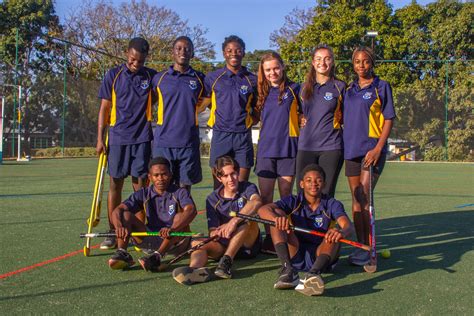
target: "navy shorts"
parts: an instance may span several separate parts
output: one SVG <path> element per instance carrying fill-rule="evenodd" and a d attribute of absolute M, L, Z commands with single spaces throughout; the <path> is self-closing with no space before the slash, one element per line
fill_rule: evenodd
<path fill-rule="evenodd" d="M 114 178 L 125 178 L 130 175 L 137 178 L 146 178 L 148 173 L 148 166 L 151 156 L 151 146 L 150 142 L 144 142 L 144 143 L 125 145 L 109 145 L 108 160 L 108 167 L 109 175 Z"/>
<path fill-rule="evenodd" d="M 360 156 L 362 157 L 357 157 L 352 159 L 346 160 L 345 161 L 345 175 L 348 177 L 356 176 L 360 176 L 361 172 L 361 170 L 365 170 L 367 171 L 370 169 L 363 166 L 363 163 L 365 156 Z M 376 175 L 380 176 L 384 168 L 385 163 L 386 159 L 386 154 L 382 153 L 376 165 L 374 166 L 373 171 Z"/>
<path fill-rule="evenodd" d="M 202 181 L 202 174 L 199 145 L 191 147 L 181 148 L 157 147 L 153 146 L 153 157 L 161 156 L 169 160 L 171 164 L 173 176 L 176 182 L 176 184 L 191 185 L 198 183 Z"/>
<path fill-rule="evenodd" d="M 217 158 L 224 155 L 228 155 L 234 158 L 239 164 L 240 168 L 251 168 L 254 163 L 254 155 L 252 139 L 251 130 L 243 133 L 239 133 L 225 132 L 213 130 L 210 152 L 210 159 L 209 163 L 211 167 L 214 167 Z"/>
<path fill-rule="evenodd" d="M 314 263 L 316 259 L 316 251 L 319 244 L 309 243 L 304 243 L 300 242 L 298 250 L 295 256 L 291 258 L 291 263 L 294 269 L 298 271 L 302 271 L 306 272 L 310 270 Z"/>
<path fill-rule="evenodd" d="M 273 179 L 284 176 L 295 176 L 296 170 L 296 158 L 261 158 L 257 157 L 256 164 L 255 172 L 258 177 L 267 178 L 271 178 Z"/>

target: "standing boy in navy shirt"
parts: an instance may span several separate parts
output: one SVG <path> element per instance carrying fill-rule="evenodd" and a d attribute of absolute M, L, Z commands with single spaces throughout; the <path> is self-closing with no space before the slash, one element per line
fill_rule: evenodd
<path fill-rule="evenodd" d="M 271 227 L 271 234 L 275 247 L 276 252 L 282 264 L 278 280 L 273 286 L 277 289 L 295 288 L 304 295 L 321 295 L 324 291 L 324 283 L 321 274 L 334 266 L 338 259 L 340 246 L 339 240 L 352 234 L 354 230 L 341 202 L 322 194 L 325 183 L 325 174 L 322 168 L 315 164 L 310 164 L 302 170 L 302 179 L 299 184 L 302 190 L 298 195 L 290 195 L 274 203 L 263 206 L 258 212 L 261 218 L 274 221 L 276 225 Z M 290 224 L 302 228 L 319 231 L 326 234 L 325 238 L 289 230 Z M 298 282 L 298 271 L 306 271 L 305 278 Z"/>
<path fill-rule="evenodd" d="M 98 123 L 98 133 L 96 149 L 98 154 L 106 150 L 105 143 L 105 137 L 107 126 L 109 130 L 108 145 L 108 169 L 110 177 L 110 183 L 108 197 L 108 213 L 110 230 L 114 230 L 110 220 L 111 212 L 121 203 L 121 196 L 124 180 L 127 176 L 132 175 L 132 184 L 135 191 L 146 185 L 147 168 L 151 153 L 151 146 L 152 132 L 151 128 L 153 92 L 151 86 L 151 81 L 156 71 L 143 67 L 149 50 L 149 43 L 144 38 L 133 38 L 129 43 L 126 63 L 109 70 L 106 74 L 99 90 L 99 97 L 101 101 Z M 111 249 L 116 247 L 116 238 L 107 238 L 101 245 L 101 249 Z"/>
<path fill-rule="evenodd" d="M 202 178 L 199 144 L 199 130 L 197 116 L 197 107 L 201 97 L 205 94 L 203 81 L 205 76 L 200 72 L 194 70 L 189 64 L 194 55 L 194 47 L 191 39 L 185 36 L 180 36 L 174 41 L 172 55 L 175 63 L 168 69 L 158 73 L 153 79 L 153 87 L 157 92 L 158 97 L 157 118 L 157 126 L 154 132 L 154 137 L 152 149 L 154 157 L 163 156 L 171 162 L 175 184 L 190 190 L 191 185 L 201 182 Z"/>
<path fill-rule="evenodd" d="M 257 85 L 257 77 L 242 66 L 242 60 L 245 55 L 245 44 L 242 39 L 234 35 L 227 37 L 222 45 L 223 55 L 226 62 L 225 67 L 207 74 L 204 82 L 207 98 L 203 104 L 211 103 L 211 109 L 208 124 L 213 130 L 210 153 L 210 165 L 212 169 L 218 156 L 228 155 L 234 158 L 240 165 L 239 181 L 248 181 L 250 169 L 253 165 L 254 156 L 251 129 L 256 122 L 253 115 L 256 101 Z M 215 189 L 221 184 L 214 178 L 214 187 Z"/>
<path fill-rule="evenodd" d="M 181 237 L 170 237 L 169 233 L 173 231 L 190 231 L 189 225 L 197 214 L 194 202 L 188 191 L 171 184 L 172 177 L 169 161 L 162 157 L 155 157 L 150 162 L 148 177 L 152 185 L 136 191 L 113 211 L 111 218 L 115 228 L 118 245 L 118 249 L 108 262 L 111 269 L 121 269 L 130 267 L 134 264 L 133 257 L 126 251 L 131 232 L 159 231 L 161 237 L 146 237 L 142 240 L 136 237 L 135 241 L 140 247 L 157 250 L 138 260 L 145 271 L 157 271 L 161 261 L 161 257 L 173 246 L 177 254 L 189 246 L 189 239 L 185 240 Z M 146 213 L 146 226 L 136 215 L 142 212 Z"/>
<path fill-rule="evenodd" d="M 254 215 L 262 203 L 256 186 L 248 182 L 239 182 L 239 164 L 229 156 L 223 156 L 216 159 L 216 165 L 213 170 L 215 176 L 222 185 L 207 197 L 206 206 L 209 234 L 217 239 L 208 243 L 192 253 L 189 267 L 181 267 L 173 270 L 173 278 L 179 283 L 188 285 L 200 282 L 210 281 L 210 271 L 205 266 L 209 258 L 220 259 L 214 273 L 217 277 L 227 279 L 232 277 L 232 265 L 235 257 L 244 258 L 254 258 L 260 250 L 260 233 L 256 222 L 245 223 L 242 219 L 230 216 L 230 212 L 240 212 L 247 215 Z"/>

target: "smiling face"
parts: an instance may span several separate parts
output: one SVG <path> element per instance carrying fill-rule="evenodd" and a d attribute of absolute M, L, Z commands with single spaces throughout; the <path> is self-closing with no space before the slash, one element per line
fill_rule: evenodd
<path fill-rule="evenodd" d="M 372 77 L 372 72 L 373 66 L 372 61 L 369 56 L 366 52 L 360 51 L 355 54 L 353 60 L 353 65 L 355 73 L 357 74 L 359 78 L 361 78 L 368 79 Z"/>
<path fill-rule="evenodd" d="M 305 196 L 314 197 L 312 198 L 318 197 L 321 195 L 325 182 L 323 177 L 318 171 L 314 171 L 312 170 L 305 173 L 303 178 L 300 182 L 300 187 L 303 189 Z"/>
<path fill-rule="evenodd" d="M 165 192 L 169 185 L 170 185 L 172 177 L 171 173 L 167 166 L 163 164 L 156 164 L 151 167 L 149 171 L 148 177 L 151 183 L 153 183 L 156 192 L 160 193 Z"/>
<path fill-rule="evenodd" d="M 274 59 L 263 62 L 262 66 L 264 75 L 266 80 L 268 80 L 273 87 L 279 86 L 283 78 L 283 67 L 278 60 Z"/>
<path fill-rule="evenodd" d="M 134 49 L 135 48 L 130 48 L 127 52 L 126 56 L 127 58 L 126 67 L 133 73 L 137 73 L 144 65 L 147 55 L 148 54 L 141 53 Z"/>
<path fill-rule="evenodd" d="M 173 47 L 172 55 L 175 63 L 176 64 L 180 66 L 185 67 L 189 66 L 190 61 L 193 56 L 193 48 L 191 44 L 186 40 L 178 40 Z"/>
<path fill-rule="evenodd" d="M 218 181 L 222 183 L 224 187 L 224 190 L 228 192 L 237 192 L 238 188 L 239 178 L 239 171 L 234 169 L 234 165 L 227 165 L 221 168 L 221 176 L 218 177 Z"/>
<path fill-rule="evenodd" d="M 317 74 L 320 74 L 326 76 L 330 76 L 332 68 L 334 67 L 334 59 L 331 53 L 328 49 L 323 48 L 317 50 L 314 55 L 313 58 L 312 64 Z"/>
<path fill-rule="evenodd" d="M 245 52 L 242 46 L 237 42 L 229 42 L 225 47 L 223 54 L 226 64 L 229 68 L 238 68 L 241 66 L 243 57 L 245 56 Z"/>

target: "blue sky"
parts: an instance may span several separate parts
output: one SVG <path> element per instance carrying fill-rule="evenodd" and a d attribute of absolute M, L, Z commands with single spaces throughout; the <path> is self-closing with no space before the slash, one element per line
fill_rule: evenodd
<path fill-rule="evenodd" d="M 215 59 L 222 60 L 219 47 L 225 37 L 231 34 L 239 35 L 246 43 L 247 51 L 252 51 L 256 49 L 270 49 L 269 35 L 283 25 L 285 16 L 294 8 L 306 9 L 315 5 L 315 1 L 305 0 L 274 0 L 270 1 L 260 0 L 239 0 L 235 1 L 217 0 L 168 0 L 162 1 L 148 0 L 148 3 L 169 8 L 178 13 L 182 19 L 188 20 L 190 26 L 199 24 L 208 29 L 207 38 L 214 43 L 217 54 Z M 56 0 L 56 11 L 61 20 L 72 10 L 80 6 L 82 0 Z M 407 5 L 412 0 L 389 0 L 395 9 Z M 424 5 L 434 1 L 430 0 L 417 0 L 418 3 Z M 123 0 L 108 0 L 115 4 L 123 3 Z"/>

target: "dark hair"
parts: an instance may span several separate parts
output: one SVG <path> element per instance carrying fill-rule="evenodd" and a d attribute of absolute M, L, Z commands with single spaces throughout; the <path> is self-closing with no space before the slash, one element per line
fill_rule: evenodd
<path fill-rule="evenodd" d="M 221 156 L 217 158 L 215 162 L 215 166 L 212 168 L 212 172 L 215 177 L 219 178 L 223 176 L 223 174 L 222 170 L 225 166 L 232 165 L 235 171 L 239 172 L 240 167 L 237 161 L 233 158 L 225 155 L 226 156 Z"/>
<path fill-rule="evenodd" d="M 187 36 L 179 36 L 173 41 L 172 48 L 173 46 L 173 49 L 177 42 L 181 41 L 185 41 L 191 46 L 192 52 L 192 57 L 194 57 L 194 45 L 191 39 Z"/>
<path fill-rule="evenodd" d="M 288 83 L 288 80 L 284 66 L 284 62 L 279 54 L 273 51 L 263 54 L 258 69 L 258 81 L 257 79 L 258 97 L 256 106 L 256 110 L 259 114 L 263 109 L 263 105 L 269 93 L 270 88 L 270 84 L 266 78 L 264 73 L 263 66 L 264 62 L 273 60 L 277 60 L 281 65 L 283 74 L 282 81 L 279 85 L 279 93 L 278 102 L 281 103 L 285 88 Z"/>
<path fill-rule="evenodd" d="M 149 51 L 149 44 L 144 38 L 138 37 L 134 37 L 136 38 L 131 39 L 128 46 L 128 50 L 132 49 L 132 48 L 136 50 L 136 51 L 147 55 Z"/>
<path fill-rule="evenodd" d="M 351 60 L 353 65 L 354 65 L 354 60 L 357 53 L 362 52 L 363 52 L 368 56 L 372 66 L 371 69 L 371 75 L 374 76 L 375 76 L 375 72 L 374 70 L 375 66 L 375 62 L 376 58 L 374 51 L 370 48 L 365 46 L 360 46 L 356 48 L 355 48 L 353 52 Z"/>
<path fill-rule="evenodd" d="M 235 35 L 231 35 L 227 37 L 226 37 L 223 43 L 222 44 L 222 51 L 224 51 L 226 47 L 229 43 L 234 42 L 238 43 L 242 48 L 245 52 L 245 44 L 243 40 L 239 37 Z"/>
<path fill-rule="evenodd" d="M 314 86 L 316 83 L 316 71 L 312 63 L 310 68 L 306 75 L 306 79 L 303 85 L 302 94 L 303 100 L 308 100 L 312 97 L 314 90 Z M 333 78 L 335 77 L 335 68 L 334 55 L 333 51 L 331 47 L 325 44 L 319 44 L 314 50 L 312 54 L 312 61 L 315 55 L 318 51 L 323 49 L 328 50 L 333 60 L 333 64 L 330 70 L 330 77 Z"/>
<path fill-rule="evenodd" d="M 315 171 L 319 173 L 323 179 L 324 182 L 326 179 L 326 175 L 323 169 L 323 168 L 316 164 L 310 164 L 303 168 L 303 169 L 301 172 L 301 179 L 305 178 L 304 177 L 308 172 Z"/>
<path fill-rule="evenodd" d="M 153 166 L 158 165 L 165 165 L 170 173 L 171 173 L 171 165 L 168 159 L 167 159 L 163 157 L 159 156 L 151 159 L 148 166 L 149 171 Z"/>

